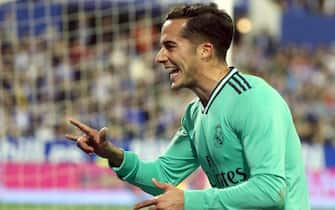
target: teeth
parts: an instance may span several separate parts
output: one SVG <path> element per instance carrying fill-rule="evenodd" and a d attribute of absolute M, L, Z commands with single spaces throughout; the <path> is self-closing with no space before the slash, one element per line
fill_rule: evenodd
<path fill-rule="evenodd" d="M 170 75 L 172 73 L 175 73 L 179 71 L 179 69 L 173 69 L 169 71 Z"/>

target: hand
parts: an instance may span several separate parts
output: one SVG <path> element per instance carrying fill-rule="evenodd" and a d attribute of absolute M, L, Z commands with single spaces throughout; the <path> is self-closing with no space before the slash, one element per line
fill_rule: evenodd
<path fill-rule="evenodd" d="M 105 127 L 99 130 L 99 131 L 84 124 L 76 120 L 72 119 L 68 121 L 73 125 L 80 129 L 85 135 L 79 136 L 74 136 L 68 134 L 64 136 L 68 139 L 76 142 L 78 147 L 82 150 L 88 154 L 95 153 L 99 156 L 105 158 L 109 159 L 115 166 L 120 166 L 122 162 L 123 158 L 123 151 L 119 148 L 113 145 L 113 144 L 106 140 L 106 134 L 107 128 Z"/>
<path fill-rule="evenodd" d="M 165 191 L 165 193 L 155 197 L 152 199 L 146 200 L 136 204 L 134 208 L 134 210 L 136 210 L 141 209 L 146 207 L 150 207 L 149 210 L 184 210 L 184 194 L 183 190 L 181 190 L 170 184 L 162 183 L 158 182 L 156 179 L 152 179 L 153 182 L 155 186 Z"/>

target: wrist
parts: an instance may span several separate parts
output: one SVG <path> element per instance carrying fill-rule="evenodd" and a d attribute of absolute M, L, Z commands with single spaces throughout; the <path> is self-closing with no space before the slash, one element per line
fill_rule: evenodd
<path fill-rule="evenodd" d="M 109 151 L 107 157 L 110 166 L 113 167 L 120 167 L 123 161 L 124 157 L 124 152 L 121 148 L 115 147 L 117 146 L 112 145 L 110 149 L 110 153 Z"/>

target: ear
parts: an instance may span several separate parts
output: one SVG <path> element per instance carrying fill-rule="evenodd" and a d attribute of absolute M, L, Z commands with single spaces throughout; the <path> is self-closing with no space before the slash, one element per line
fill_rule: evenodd
<path fill-rule="evenodd" d="M 214 53 L 214 48 L 213 44 L 209 43 L 210 42 L 205 42 L 201 44 L 197 47 L 197 54 L 200 56 L 201 60 L 208 61 L 213 57 Z"/>

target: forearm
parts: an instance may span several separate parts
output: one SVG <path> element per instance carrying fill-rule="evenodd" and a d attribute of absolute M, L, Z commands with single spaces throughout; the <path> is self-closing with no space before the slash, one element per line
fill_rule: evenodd
<path fill-rule="evenodd" d="M 125 152 L 124 155 L 124 159 L 120 167 L 113 167 L 113 170 L 118 174 L 119 178 L 131 184 L 135 185 L 139 187 L 144 191 L 150 194 L 155 195 L 159 194 L 162 192 L 160 190 L 155 187 L 152 183 L 151 178 L 155 178 L 159 180 L 161 179 L 161 175 L 159 171 L 156 167 L 155 163 L 151 162 L 152 163 L 145 163 L 141 162 L 135 154 L 131 152 Z"/>
<path fill-rule="evenodd" d="M 198 166 L 192 158 L 171 156 L 166 154 L 160 157 L 154 161 L 146 162 L 139 160 L 136 154 L 132 152 L 124 152 L 124 159 L 120 167 L 113 167 L 113 169 L 121 179 L 139 187 L 144 191 L 150 194 L 155 195 L 162 193 L 162 191 L 155 187 L 152 182 L 152 177 L 162 182 L 171 184 L 176 185 L 196 169 Z"/>
<path fill-rule="evenodd" d="M 117 147 L 112 144 L 108 142 L 109 144 L 108 148 L 106 152 L 106 157 L 108 160 L 110 166 L 113 167 L 120 167 L 123 161 L 124 157 L 124 150 L 120 149 L 122 148 Z"/>
<path fill-rule="evenodd" d="M 206 190 L 189 190 L 185 191 L 185 210 L 206 209 L 227 209 L 231 210 L 240 209 L 264 209 L 262 208 L 280 209 L 284 204 L 286 189 L 285 179 L 272 175 L 258 175 L 241 184 L 224 189 L 216 189 L 214 188 Z"/>

